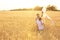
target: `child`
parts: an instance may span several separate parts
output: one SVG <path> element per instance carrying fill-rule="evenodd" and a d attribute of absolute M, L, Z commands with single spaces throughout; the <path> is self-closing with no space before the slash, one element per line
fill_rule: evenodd
<path fill-rule="evenodd" d="M 36 21 L 38 28 L 39 31 L 44 29 L 43 22 L 41 18 L 42 17 L 37 17 L 36 20 Z M 38 16 L 40 15 L 36 15 Z"/>
<path fill-rule="evenodd" d="M 53 23 L 54 25 L 54 21 L 50 18 L 52 17 L 49 17 L 46 13 L 46 9 L 45 5 L 42 9 L 42 13 L 41 18 L 42 16 L 45 20 L 46 19 L 46 18 L 50 20 L 52 25 Z M 44 19 L 44 23 L 45 21 Z"/>

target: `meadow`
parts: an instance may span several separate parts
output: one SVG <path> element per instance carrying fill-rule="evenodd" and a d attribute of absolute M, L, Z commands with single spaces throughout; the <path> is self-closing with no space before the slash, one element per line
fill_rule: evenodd
<path fill-rule="evenodd" d="M 43 32 L 42 30 L 40 34 L 38 31 L 38 28 L 37 27 L 35 17 L 36 19 L 36 14 L 39 13 L 41 17 L 41 11 L 0 11 L 0 40 L 60 40 L 60 11 L 47 11 L 47 14 L 54 20 L 55 24 L 53 25 L 51 25 L 51 23 L 48 19 L 44 19 L 47 21 L 44 23 L 45 25 Z"/>

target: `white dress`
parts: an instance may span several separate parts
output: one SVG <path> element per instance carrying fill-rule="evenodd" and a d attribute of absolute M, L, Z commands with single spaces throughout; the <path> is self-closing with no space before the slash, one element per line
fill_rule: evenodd
<path fill-rule="evenodd" d="M 43 12 L 42 16 L 43 14 L 43 19 L 45 24 L 45 20 L 44 19 L 46 18 L 50 20 L 52 24 L 54 24 L 54 20 L 53 22 L 52 20 L 46 13 L 46 7 L 43 7 L 42 12 Z"/>
<path fill-rule="evenodd" d="M 43 27 L 42 21 L 40 21 L 37 17 L 36 22 L 39 30 L 43 30 L 44 29 L 44 25 Z"/>
<path fill-rule="evenodd" d="M 43 7 L 42 12 L 43 12 L 42 16 L 43 14 L 43 18 L 49 18 L 47 19 L 52 20 L 46 13 L 46 7 Z"/>

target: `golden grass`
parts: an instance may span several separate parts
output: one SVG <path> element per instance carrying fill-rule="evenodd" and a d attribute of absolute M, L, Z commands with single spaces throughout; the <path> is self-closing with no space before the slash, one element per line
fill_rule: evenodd
<path fill-rule="evenodd" d="M 0 11 L 0 40 L 60 40 L 60 12 L 58 11 L 47 11 L 47 14 L 54 20 L 55 24 L 56 25 L 51 25 L 51 22 L 50 21 L 46 19 L 47 20 L 45 24 L 45 28 L 44 31 L 43 31 L 40 33 L 38 32 L 35 20 L 36 16 L 36 12 L 37 13 L 41 14 L 41 11 Z"/>

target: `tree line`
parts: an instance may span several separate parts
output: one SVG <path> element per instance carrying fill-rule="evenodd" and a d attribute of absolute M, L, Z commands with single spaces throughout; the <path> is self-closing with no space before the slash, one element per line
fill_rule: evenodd
<path fill-rule="evenodd" d="M 31 10 L 40 11 L 42 10 L 42 7 L 38 6 L 37 6 L 33 8 L 27 8 L 29 9 L 25 8 L 21 9 L 20 8 L 18 9 L 14 9 L 9 11 L 22 11 L 27 10 L 27 11 Z M 52 6 L 48 5 L 47 7 L 47 11 L 57 11 L 57 10 L 56 6 Z"/>

